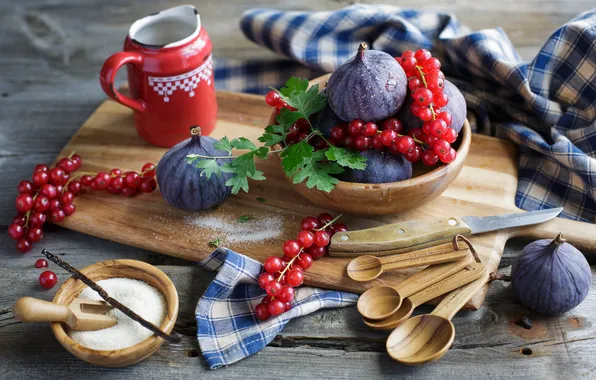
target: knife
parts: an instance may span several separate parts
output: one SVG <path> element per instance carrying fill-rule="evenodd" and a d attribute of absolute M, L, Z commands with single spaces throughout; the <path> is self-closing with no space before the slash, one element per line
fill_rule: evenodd
<path fill-rule="evenodd" d="M 342 232 L 336 234 L 332 237 L 329 252 L 330 256 L 339 257 L 354 257 L 365 254 L 371 254 L 377 256 L 381 256 L 410 251 L 451 241 L 458 234 L 469 235 L 541 223 L 545 222 L 559 215 L 563 208 L 553 208 L 551 209 L 485 217 L 469 216 L 448 218 L 437 220 L 416 220 L 400 222 L 362 230 Z"/>

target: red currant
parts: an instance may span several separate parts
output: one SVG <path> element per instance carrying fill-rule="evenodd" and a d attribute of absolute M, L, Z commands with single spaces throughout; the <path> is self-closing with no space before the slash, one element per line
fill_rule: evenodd
<path fill-rule="evenodd" d="M 27 232 L 27 239 L 32 242 L 39 242 L 43 237 L 43 230 L 40 228 L 29 228 Z"/>
<path fill-rule="evenodd" d="M 25 226 L 26 220 L 25 215 L 20 213 L 14 217 L 12 223 L 15 224 L 22 226 Z"/>
<path fill-rule="evenodd" d="M 363 135 L 360 135 L 355 137 L 354 144 L 355 148 L 360 151 L 364 151 L 370 148 L 371 144 L 371 140 L 370 137 L 367 137 Z"/>
<path fill-rule="evenodd" d="M 285 302 L 284 305 L 284 311 L 286 312 L 292 309 L 292 303 L 290 302 Z"/>
<path fill-rule="evenodd" d="M 376 150 L 381 151 L 384 149 L 383 139 L 381 135 L 382 134 L 377 134 L 373 137 L 372 142 L 372 148 Z"/>
<path fill-rule="evenodd" d="M 405 71 L 408 71 L 414 69 L 416 66 L 417 61 L 415 57 L 409 56 L 404 57 L 402 56 L 400 63 L 402 67 Z"/>
<path fill-rule="evenodd" d="M 424 165 L 429 166 L 433 166 L 437 163 L 439 158 L 437 154 L 435 153 L 433 149 L 426 149 L 422 154 L 421 160 Z"/>
<path fill-rule="evenodd" d="M 23 239 L 18 240 L 16 246 L 17 250 L 22 253 L 25 253 L 31 250 L 32 246 L 32 243 L 28 240 L 25 238 L 21 238 Z"/>
<path fill-rule="evenodd" d="M 422 150 L 420 146 L 419 145 L 415 145 L 414 147 L 407 152 L 404 156 L 408 161 L 412 162 L 416 162 L 420 160 L 422 154 Z"/>
<path fill-rule="evenodd" d="M 355 145 L 355 143 L 354 145 L 355 140 L 354 136 L 349 135 L 345 137 L 344 142 L 344 146 L 349 149 L 354 149 Z"/>
<path fill-rule="evenodd" d="M 60 198 L 63 205 L 66 205 L 72 203 L 74 199 L 74 195 L 70 192 L 64 192 L 61 196 Z"/>
<path fill-rule="evenodd" d="M 419 64 L 423 64 L 424 62 L 432 57 L 431 53 L 428 50 L 424 49 L 420 49 L 415 52 L 414 56 L 419 63 Z"/>
<path fill-rule="evenodd" d="M 81 185 L 84 187 L 90 187 L 93 181 L 93 177 L 90 175 L 83 175 L 80 179 Z"/>
<path fill-rule="evenodd" d="M 318 219 L 314 217 L 310 216 L 304 218 L 301 222 L 301 230 L 303 230 L 312 231 L 321 227 L 323 227 L 322 226 Z"/>
<path fill-rule="evenodd" d="M 404 51 L 401 56 L 402 58 L 405 57 L 412 57 L 414 56 L 414 52 L 412 51 Z"/>
<path fill-rule="evenodd" d="M 455 142 L 457 139 L 458 134 L 457 133 L 453 128 L 447 128 L 444 136 L 443 137 L 444 140 L 451 144 Z"/>
<path fill-rule="evenodd" d="M 426 106 L 432 102 L 433 100 L 433 95 L 431 91 L 426 88 L 421 87 L 421 88 L 416 89 L 412 94 L 413 97 L 416 103 L 421 106 Z"/>
<path fill-rule="evenodd" d="M 46 197 L 42 195 L 38 195 L 35 199 L 33 209 L 38 212 L 44 212 L 50 209 L 50 200 Z"/>
<path fill-rule="evenodd" d="M 347 134 L 347 128 L 343 127 L 339 125 L 337 125 L 331 129 L 330 134 L 330 139 L 335 143 L 339 143 L 343 141 Z"/>
<path fill-rule="evenodd" d="M 31 182 L 23 180 L 24 181 L 21 181 L 17 187 L 19 193 L 23 193 L 32 195 L 34 191 L 33 189 L 33 185 Z"/>
<path fill-rule="evenodd" d="M 279 300 L 275 299 L 270 302 L 271 303 L 267 306 L 269 312 L 271 316 L 276 316 L 281 314 L 285 311 L 285 307 L 284 303 Z"/>
<path fill-rule="evenodd" d="M 9 226 L 8 231 L 9 236 L 14 240 L 18 240 L 22 238 L 24 236 L 25 232 L 25 231 L 22 226 L 14 223 Z"/>
<path fill-rule="evenodd" d="M 265 289 L 268 295 L 273 297 L 274 296 L 279 295 L 277 294 L 281 291 L 282 285 L 276 280 L 272 280 L 274 281 L 269 281 L 266 286 Z"/>
<path fill-rule="evenodd" d="M 66 184 L 67 180 L 66 174 L 63 169 L 59 168 L 60 167 L 56 167 L 52 169 L 51 169 L 49 173 L 51 183 L 57 186 L 59 186 L 57 185 L 63 186 Z"/>
<path fill-rule="evenodd" d="M 46 289 L 50 289 L 54 287 L 56 285 L 57 281 L 57 277 L 55 273 L 51 271 L 45 271 L 40 274 L 39 278 L 39 282 L 42 287 Z"/>
<path fill-rule="evenodd" d="M 308 248 L 313 245 L 314 241 L 314 235 L 312 232 L 305 230 L 301 230 L 303 231 L 300 231 L 297 237 L 297 240 L 301 247 L 306 248 Z"/>
<path fill-rule="evenodd" d="M 288 284 L 294 287 L 300 286 L 303 282 L 304 278 L 303 272 L 302 271 L 295 269 L 291 269 L 293 270 L 288 271 L 286 280 Z"/>
<path fill-rule="evenodd" d="M 122 195 L 127 197 L 131 197 L 137 194 L 137 189 L 133 188 L 127 187 L 125 188 L 123 188 L 121 192 Z"/>
<path fill-rule="evenodd" d="M 448 95 L 443 92 L 437 92 L 433 97 L 433 103 L 438 107 L 443 107 L 447 105 L 448 103 Z"/>
<path fill-rule="evenodd" d="M 71 216 L 76 210 L 76 206 L 72 203 L 70 203 L 63 206 L 63 211 L 66 216 Z"/>
<path fill-rule="evenodd" d="M 294 299 L 294 295 L 295 291 L 293 287 L 289 285 L 286 285 L 281 288 L 277 298 L 281 301 L 285 303 L 286 302 L 290 302 Z"/>
<path fill-rule="evenodd" d="M 383 130 L 392 130 L 399 134 L 400 133 L 401 133 L 403 129 L 403 125 L 402 124 L 398 119 L 394 118 L 387 118 L 389 119 L 385 119 L 382 123 Z"/>
<path fill-rule="evenodd" d="M 340 232 L 345 232 L 348 230 L 346 225 L 342 223 L 338 223 L 331 226 L 331 235 L 333 235 Z"/>
<path fill-rule="evenodd" d="M 53 222 L 57 223 L 62 222 L 65 218 L 66 215 L 62 209 L 56 209 L 51 211 L 51 218 Z"/>
<path fill-rule="evenodd" d="M 56 197 L 57 195 L 57 190 L 55 186 L 50 184 L 46 184 L 42 186 L 40 190 L 40 194 L 48 198 L 48 199 L 52 199 Z"/>
<path fill-rule="evenodd" d="M 447 126 L 450 126 L 452 123 L 452 118 L 451 114 L 445 111 L 441 112 L 436 115 L 436 118 L 445 122 Z"/>
<path fill-rule="evenodd" d="M 51 177 L 47 174 L 49 173 L 38 171 L 40 172 L 35 172 L 32 177 L 32 182 L 35 186 L 40 187 L 49 182 L 50 178 Z"/>
<path fill-rule="evenodd" d="M 414 91 L 422 85 L 422 83 L 420 79 L 413 77 L 408 80 L 408 86 L 410 90 L 410 91 Z"/>
<path fill-rule="evenodd" d="M 72 160 L 66 157 L 64 157 L 58 162 L 57 166 L 61 168 L 66 172 L 64 173 L 70 173 L 76 170 L 76 164 L 72 162 Z"/>
<path fill-rule="evenodd" d="M 140 186 L 141 182 L 141 177 L 135 172 L 128 172 L 126 173 L 125 174 L 125 182 L 128 188 L 136 189 Z"/>
<path fill-rule="evenodd" d="M 281 97 L 277 91 L 272 90 L 267 93 L 265 97 L 266 104 L 272 107 L 278 107 L 283 101 Z"/>
<path fill-rule="evenodd" d="M 433 57 L 426 60 L 423 65 L 424 69 L 425 72 L 429 72 L 433 70 L 440 70 L 441 66 L 441 65 L 440 61 L 436 58 Z"/>
<path fill-rule="evenodd" d="M 421 128 L 415 128 L 408 131 L 408 135 L 418 140 L 422 141 L 424 140 L 420 138 L 421 134 L 423 133 Z"/>
<path fill-rule="evenodd" d="M 82 163 L 82 159 L 79 155 L 75 154 L 73 156 L 72 154 L 71 160 L 74 164 L 75 166 L 75 170 L 77 170 L 81 167 Z"/>
<path fill-rule="evenodd" d="M 364 122 L 360 120 L 356 119 L 350 122 L 348 126 L 348 133 L 353 136 L 357 136 L 361 135 L 364 127 Z"/>
<path fill-rule="evenodd" d="M 298 266 L 304 270 L 308 270 L 312 265 L 313 261 L 313 257 L 310 254 L 306 253 L 301 253 L 295 262 Z"/>
<path fill-rule="evenodd" d="M 110 185 L 112 179 L 110 175 L 108 173 L 104 172 L 99 172 L 94 179 L 95 184 L 97 190 L 106 190 Z"/>
<path fill-rule="evenodd" d="M 271 315 L 268 310 L 268 305 L 266 304 L 260 304 L 256 306 L 255 311 L 255 315 L 258 320 L 263 321 L 267 320 L 270 316 Z"/>
<path fill-rule="evenodd" d="M 50 210 L 56 210 L 61 209 L 62 205 L 59 199 L 54 199 L 50 201 Z"/>
<path fill-rule="evenodd" d="M 329 234 L 325 231 L 317 231 L 314 236 L 314 244 L 317 246 L 321 247 L 325 247 L 329 244 L 330 238 Z"/>
<path fill-rule="evenodd" d="M 67 187 L 68 191 L 75 195 L 75 196 L 79 194 L 82 188 L 80 181 L 74 180 L 70 182 Z"/>
<path fill-rule="evenodd" d="M 449 143 L 444 140 L 439 140 L 434 144 L 433 148 L 436 154 L 440 157 L 448 153 L 451 147 Z"/>
<path fill-rule="evenodd" d="M 415 142 L 413 138 L 409 136 L 400 136 L 397 140 L 396 145 L 397 149 L 400 153 L 405 154 L 411 149 L 415 146 Z"/>
<path fill-rule="evenodd" d="M 265 272 L 261 274 L 260 274 L 258 278 L 258 281 L 259 285 L 262 289 L 266 289 L 267 284 L 270 282 L 275 280 L 274 276 L 272 274 Z"/>
<path fill-rule="evenodd" d="M 261 301 L 261 304 L 266 305 L 268 305 L 271 301 L 271 297 L 270 297 L 266 295 Z"/>
<path fill-rule="evenodd" d="M 143 177 L 154 177 L 156 174 L 156 166 L 152 163 L 145 163 L 142 168 L 141 171 Z"/>
<path fill-rule="evenodd" d="M 312 245 L 307 251 L 307 253 L 311 255 L 313 259 L 318 259 L 322 257 L 328 252 L 328 248 L 327 246 L 323 247 L 320 247 L 316 245 Z"/>
<path fill-rule="evenodd" d="M 26 212 L 32 209 L 33 207 L 33 199 L 31 195 L 25 193 L 21 193 L 23 194 L 20 194 L 16 197 L 15 204 L 17 211 L 22 212 Z"/>
<path fill-rule="evenodd" d="M 427 88 L 434 94 L 443 91 L 444 85 L 444 78 L 443 78 L 439 75 L 440 71 L 434 71 L 427 75 L 425 79 L 427 83 Z"/>
<path fill-rule="evenodd" d="M 434 137 L 441 138 L 444 136 L 448 127 L 444 121 L 442 120 L 436 119 L 436 120 L 431 121 L 429 126 L 431 133 Z"/>
<path fill-rule="evenodd" d="M 118 177 L 122 175 L 122 171 L 121 170 L 117 168 L 113 168 L 109 173 L 111 177 Z"/>
<path fill-rule="evenodd" d="M 154 178 L 150 177 L 146 177 L 141 181 L 140 190 L 140 191 L 146 193 L 150 193 L 154 191 L 157 187 L 157 184 Z"/>
<path fill-rule="evenodd" d="M 362 132 L 363 135 L 368 137 L 372 137 L 376 135 L 378 128 L 376 124 L 372 122 L 369 122 L 364 125 L 364 128 Z"/>
<path fill-rule="evenodd" d="M 275 256 L 271 256 L 266 259 L 263 265 L 266 272 L 273 274 L 274 274 L 281 270 L 282 268 L 282 261 L 280 258 Z"/>
<path fill-rule="evenodd" d="M 48 165 L 44 164 L 39 164 L 35 166 L 34 171 L 35 172 L 48 172 L 49 170 L 49 169 Z"/>
<path fill-rule="evenodd" d="M 40 257 L 35 263 L 35 267 L 38 268 L 45 268 L 49 267 L 48 261 Z"/>
<path fill-rule="evenodd" d="M 301 248 L 299 243 L 295 240 L 288 240 L 284 243 L 283 248 L 283 252 L 286 257 L 291 258 L 295 257 L 296 256 L 300 253 Z"/>
<path fill-rule="evenodd" d="M 452 162 L 456 159 L 457 155 L 457 153 L 454 148 L 450 148 L 448 152 L 442 156 L 439 156 L 440 160 L 444 163 L 448 164 Z"/>
<path fill-rule="evenodd" d="M 427 122 L 432 120 L 432 111 L 427 107 L 421 107 L 423 108 L 419 108 L 417 113 L 415 115 L 423 121 Z"/>
<path fill-rule="evenodd" d="M 29 227 L 40 227 L 45 223 L 47 218 L 46 214 L 45 214 L 41 212 L 31 212 L 30 216 L 29 217 Z"/>
<path fill-rule="evenodd" d="M 383 145 L 387 146 L 391 146 L 394 142 L 397 139 L 398 135 L 395 131 L 387 129 L 381 133 L 381 134 Z"/>

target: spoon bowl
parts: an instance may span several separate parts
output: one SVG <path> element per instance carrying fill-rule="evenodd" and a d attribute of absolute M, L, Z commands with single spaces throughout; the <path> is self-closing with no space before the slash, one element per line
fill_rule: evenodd
<path fill-rule="evenodd" d="M 385 330 L 392 329 L 398 326 L 407 320 L 412 314 L 416 307 L 409 298 L 405 298 L 398 309 L 387 317 L 387 318 L 379 320 L 371 319 L 364 317 L 362 319 L 365 324 L 369 327 L 376 330 Z"/>
<path fill-rule="evenodd" d="M 350 262 L 347 268 L 347 272 L 349 277 L 356 281 L 364 282 L 373 280 L 377 278 L 383 271 L 383 265 L 381 261 L 377 257 L 369 255 L 363 255 L 359 256 Z"/>
<path fill-rule="evenodd" d="M 398 291 L 395 288 L 387 286 L 380 286 L 369 289 L 360 296 L 357 303 L 357 308 L 361 315 L 370 317 L 374 317 L 374 319 L 383 319 L 388 317 L 400 309 L 402 302 L 402 297 Z"/>
<path fill-rule="evenodd" d="M 386 343 L 387 351 L 392 358 L 404 364 L 413 365 L 423 364 L 440 358 L 450 347 L 453 342 L 455 335 L 455 328 L 449 319 L 436 315 L 428 314 L 417 316 L 408 320 L 395 329 L 390 335 Z"/>

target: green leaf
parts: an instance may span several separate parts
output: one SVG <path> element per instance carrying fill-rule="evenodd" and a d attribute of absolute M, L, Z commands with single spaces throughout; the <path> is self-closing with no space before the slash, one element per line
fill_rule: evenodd
<path fill-rule="evenodd" d="M 359 154 L 359 152 L 343 148 L 337 147 L 332 145 L 324 152 L 328 160 L 337 162 L 341 166 L 359 170 L 364 170 L 366 167 L 366 163 L 367 159 Z"/>
<path fill-rule="evenodd" d="M 285 138 L 284 136 L 280 134 L 274 134 L 266 133 L 261 136 L 260 136 L 258 140 L 266 145 L 264 146 L 266 147 L 270 147 L 282 142 L 286 139 Z"/>
<path fill-rule="evenodd" d="M 200 159 L 195 165 L 196 168 L 202 169 L 201 176 L 205 176 L 208 180 L 214 173 L 217 177 L 221 177 L 221 171 L 216 159 Z"/>
<path fill-rule="evenodd" d="M 253 150 L 257 149 L 257 148 L 254 143 L 251 142 L 251 141 L 244 137 L 240 137 L 232 140 L 230 144 L 233 148 L 241 150 Z"/>
<path fill-rule="evenodd" d="M 300 183 L 306 180 L 306 185 L 309 189 L 315 187 L 319 190 L 327 192 L 330 192 L 339 181 L 339 180 L 331 175 L 338 174 L 345 170 L 340 165 L 335 162 L 322 162 L 325 158 L 325 153 L 322 151 L 318 151 L 309 159 L 304 161 L 304 165 L 293 177 L 293 181 L 295 184 Z"/>
<path fill-rule="evenodd" d="M 264 172 L 260 171 L 261 170 L 256 170 L 254 174 L 250 174 L 250 173 L 246 176 L 254 180 L 264 180 L 267 178 L 264 176 Z"/>
<path fill-rule="evenodd" d="M 266 201 L 266 199 L 261 197 L 257 197 L 256 200 L 262 203 L 265 203 Z"/>
<path fill-rule="evenodd" d="M 245 176 L 233 176 L 233 177 L 227 180 L 225 184 L 226 186 L 230 186 L 232 188 L 231 190 L 233 194 L 237 194 L 240 190 L 245 190 L 243 191 L 248 192 L 248 184 L 247 177 Z"/>
<path fill-rule="evenodd" d="M 270 150 L 266 147 L 261 147 L 255 150 L 254 151 L 255 156 L 261 158 L 261 159 L 265 159 L 268 157 Z"/>
<path fill-rule="evenodd" d="M 240 216 L 237 220 L 238 222 L 243 223 L 244 223 L 250 220 L 250 217 L 247 215 L 244 215 Z"/>
<path fill-rule="evenodd" d="M 325 95 L 319 93 L 319 89 L 318 85 L 314 85 L 304 92 L 294 91 L 288 96 L 281 96 L 287 104 L 299 110 L 293 113 L 300 113 L 303 117 L 308 119 L 311 115 L 323 109 L 327 103 Z"/>
<path fill-rule="evenodd" d="M 195 162 L 199 157 L 198 157 L 195 155 L 187 155 L 185 158 L 186 162 L 189 164 L 191 164 Z"/>
<path fill-rule="evenodd" d="M 213 240 L 208 242 L 208 246 L 209 245 L 216 248 L 221 244 L 221 240 L 218 236 L 217 238 Z"/>
<path fill-rule="evenodd" d="M 282 128 L 286 132 L 288 128 L 298 120 L 304 117 L 304 113 L 300 110 L 296 111 L 292 111 L 286 108 L 282 108 L 279 114 L 276 118 L 277 121 Z"/>
<path fill-rule="evenodd" d="M 285 96 L 289 96 L 293 91 L 299 91 L 303 92 L 307 90 L 308 86 L 308 79 L 303 79 L 296 77 L 291 77 L 285 82 L 285 87 L 281 88 L 280 93 Z"/>
<path fill-rule="evenodd" d="M 310 159 L 313 156 L 314 150 L 312 146 L 307 143 L 306 139 L 294 144 L 289 146 L 281 153 L 282 161 L 282 166 L 285 173 L 290 177 L 294 175 L 298 169 L 299 169 L 304 165 L 305 161 Z"/>
<path fill-rule="evenodd" d="M 224 136 L 218 141 L 213 144 L 213 147 L 218 150 L 224 150 L 228 152 L 231 152 L 233 148 L 227 136 Z"/>

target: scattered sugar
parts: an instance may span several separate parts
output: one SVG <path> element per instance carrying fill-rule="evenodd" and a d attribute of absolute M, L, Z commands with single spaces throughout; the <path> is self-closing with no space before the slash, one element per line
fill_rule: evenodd
<path fill-rule="evenodd" d="M 230 244 L 243 243 L 260 242 L 278 237 L 283 231 L 283 218 L 277 215 L 261 217 L 256 217 L 250 216 L 247 221 L 241 222 L 228 216 L 204 215 L 190 216 L 185 218 L 185 224 L 218 231 L 218 237 L 223 241 Z"/>
<path fill-rule="evenodd" d="M 145 319 L 157 326 L 161 325 L 167 311 L 167 307 L 163 296 L 160 291 L 144 282 L 137 280 L 125 278 L 112 278 L 97 282 L 109 295 L 128 307 Z M 150 337 L 153 333 L 118 310 L 114 308 L 107 313 L 118 320 L 117 324 L 106 329 L 91 331 L 70 331 L 69 335 L 73 340 L 86 347 L 98 350 L 113 350 L 127 348 L 139 343 Z M 77 298 L 93 300 L 103 300 L 92 288 L 86 287 Z"/>

